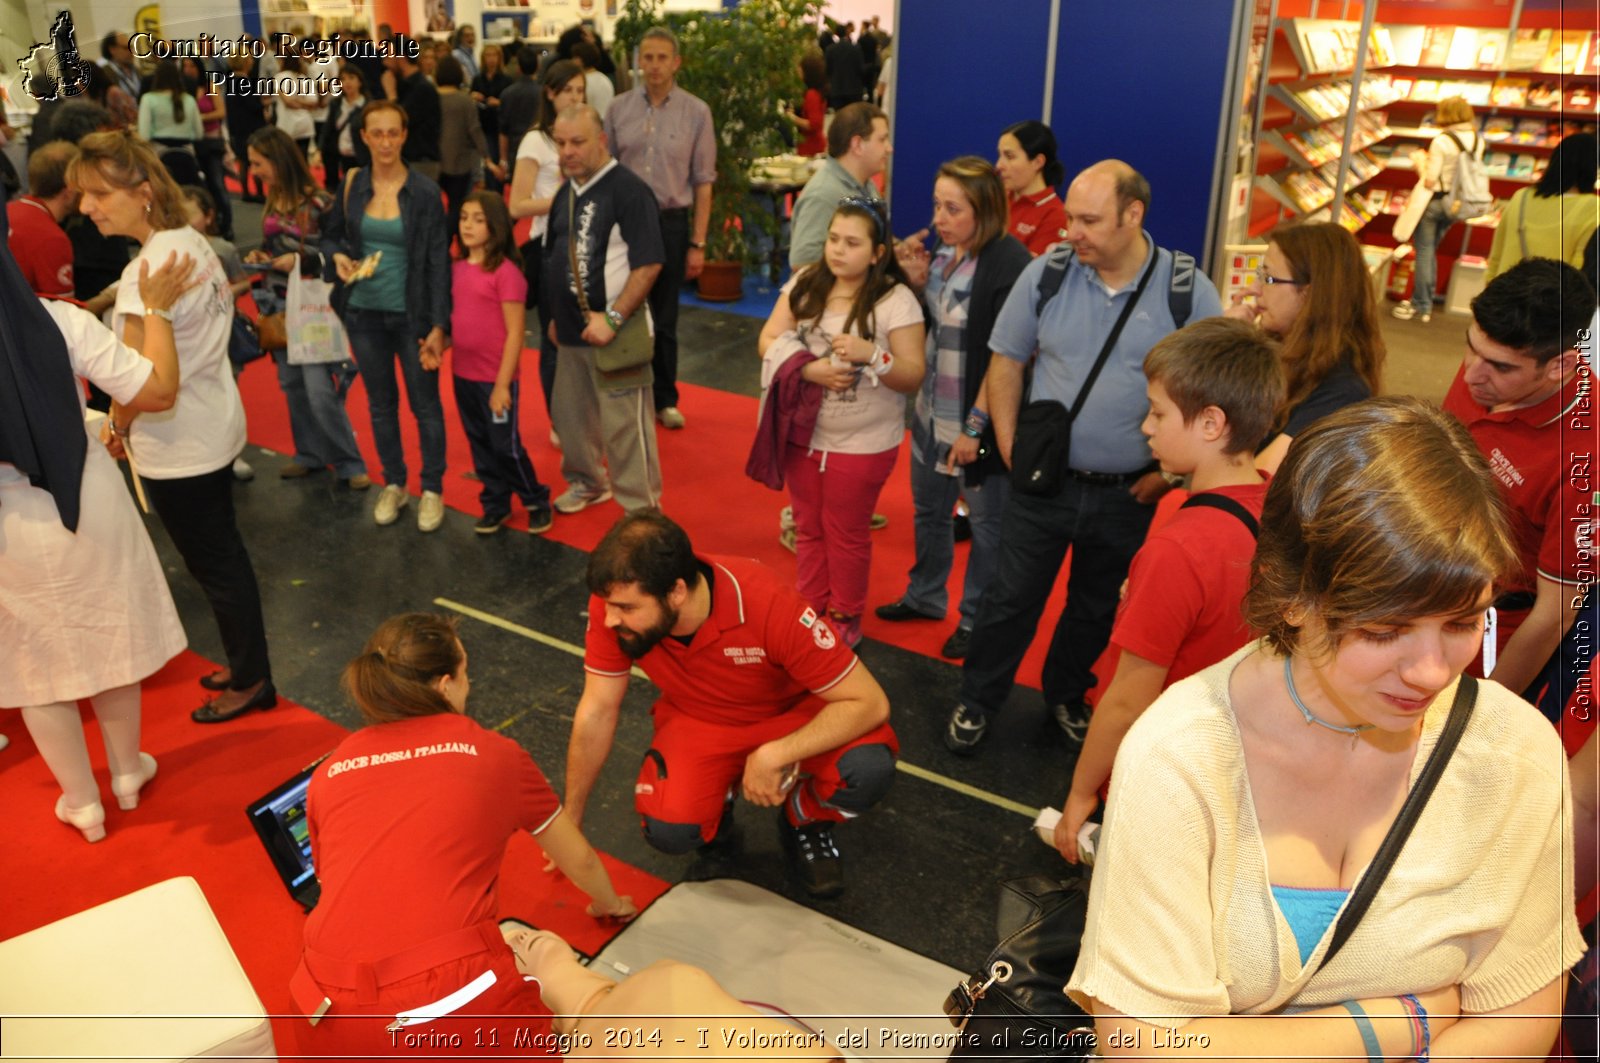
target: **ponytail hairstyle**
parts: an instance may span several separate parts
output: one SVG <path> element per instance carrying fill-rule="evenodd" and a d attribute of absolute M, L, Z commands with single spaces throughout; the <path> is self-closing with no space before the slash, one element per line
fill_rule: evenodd
<path fill-rule="evenodd" d="M 362 654 L 348 662 L 342 674 L 342 685 L 367 723 L 376 724 L 457 711 L 433 685 L 439 678 L 456 674 L 465 659 L 454 618 L 437 614 L 408 613 L 395 616 L 383 622 L 368 641 Z"/>
<path fill-rule="evenodd" d="M 1064 164 L 1057 158 L 1057 142 L 1049 126 L 1037 120 L 1026 120 L 1007 127 L 1001 134 L 1015 137 L 1029 161 L 1043 155 L 1044 164 L 1041 174 L 1048 188 L 1058 189 L 1066 177 Z"/>
<path fill-rule="evenodd" d="M 871 340 L 875 334 L 874 307 L 898 285 L 909 283 L 893 252 L 886 204 L 856 196 L 849 196 L 840 200 L 828 226 L 841 217 L 857 217 L 867 221 L 877 259 L 870 267 L 848 312 L 842 331 L 847 334 L 854 328 L 859 336 Z M 822 316 L 835 281 L 825 255 L 803 271 L 790 292 L 789 301 L 792 314 L 803 330 L 815 326 Z"/>
<path fill-rule="evenodd" d="M 151 92 L 168 92 L 172 110 L 174 123 L 181 123 L 185 115 L 183 97 L 188 94 L 177 61 L 170 59 L 161 59 L 155 69 L 151 85 Z"/>

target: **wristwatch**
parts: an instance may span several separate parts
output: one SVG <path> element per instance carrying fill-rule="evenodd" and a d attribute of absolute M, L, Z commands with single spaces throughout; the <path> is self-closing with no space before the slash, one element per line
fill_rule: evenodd
<path fill-rule="evenodd" d="M 704 250 L 705 246 L 705 242 L 695 241 L 689 241 L 688 246 L 692 249 Z"/>
<path fill-rule="evenodd" d="M 604 312 L 604 316 L 609 326 L 615 331 L 619 331 L 626 320 L 621 313 L 614 308 L 607 308 Z"/>

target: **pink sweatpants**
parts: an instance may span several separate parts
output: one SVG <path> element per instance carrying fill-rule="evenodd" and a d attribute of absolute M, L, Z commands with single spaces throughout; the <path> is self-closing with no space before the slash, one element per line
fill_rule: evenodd
<path fill-rule="evenodd" d="M 864 612 L 871 558 L 870 524 L 876 501 L 898 458 L 898 448 L 872 454 L 809 451 L 806 447 L 790 444 L 785 455 L 785 474 L 796 524 L 797 590 L 814 608 L 846 617 L 858 617 Z"/>

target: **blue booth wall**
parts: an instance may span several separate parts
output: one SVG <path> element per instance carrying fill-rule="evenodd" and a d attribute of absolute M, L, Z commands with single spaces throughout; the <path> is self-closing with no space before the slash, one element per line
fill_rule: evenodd
<path fill-rule="evenodd" d="M 938 165 L 959 155 L 976 154 L 993 161 L 1000 131 L 1015 122 L 1040 116 L 1044 100 L 1050 0 L 901 0 L 893 46 L 895 67 L 891 212 L 894 231 L 903 237 L 927 225 L 931 216 L 932 186 Z"/>
<path fill-rule="evenodd" d="M 1158 243 L 1187 250 L 1203 262 L 1218 168 L 1218 144 L 1235 30 L 1236 4 L 1223 0 L 1060 0 L 1050 122 L 1068 178 L 1096 160 L 1122 158 L 1150 179 L 1153 197 L 1147 224 Z M 895 231 L 903 236 L 926 224 L 934 171 L 943 160 L 969 151 L 993 159 L 1000 129 L 1021 119 L 1042 117 L 1051 0 L 902 0 L 894 51 L 897 67 L 892 204 Z"/>

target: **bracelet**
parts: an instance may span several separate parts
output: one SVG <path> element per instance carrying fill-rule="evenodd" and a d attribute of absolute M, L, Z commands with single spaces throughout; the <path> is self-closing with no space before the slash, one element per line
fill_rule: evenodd
<path fill-rule="evenodd" d="M 971 438 L 978 439 L 982 437 L 983 433 L 990 424 L 990 418 L 987 413 L 975 406 L 969 411 L 962 430 L 963 434 Z"/>
<path fill-rule="evenodd" d="M 146 306 L 143 312 L 145 316 L 156 316 L 168 322 L 169 324 L 173 322 L 173 313 L 168 309 L 163 309 Z"/>
<path fill-rule="evenodd" d="M 1344 1002 L 1342 1006 L 1350 1013 L 1357 1027 L 1370 1063 L 1384 1063 L 1385 1058 L 1376 1034 L 1367 1014 L 1360 1004 L 1353 1000 Z"/>
<path fill-rule="evenodd" d="M 880 378 L 884 376 L 891 370 L 894 360 L 892 353 L 880 347 L 874 349 L 873 354 L 866 367 L 876 376 Z"/>
<path fill-rule="evenodd" d="M 622 314 L 613 307 L 605 310 L 603 315 L 613 331 L 619 331 L 626 320 Z"/>
<path fill-rule="evenodd" d="M 117 437 L 126 439 L 131 429 L 131 423 L 123 426 L 118 426 L 114 420 L 108 416 L 107 420 L 110 425 L 112 433 Z"/>
<path fill-rule="evenodd" d="M 1413 1022 L 1414 1046 L 1413 1056 L 1420 1063 L 1428 1063 L 1431 1044 L 1431 1033 L 1426 1010 L 1414 994 L 1406 994 L 1399 997 L 1400 1001 L 1412 1018 Z"/>

